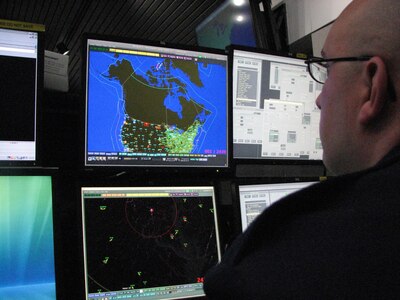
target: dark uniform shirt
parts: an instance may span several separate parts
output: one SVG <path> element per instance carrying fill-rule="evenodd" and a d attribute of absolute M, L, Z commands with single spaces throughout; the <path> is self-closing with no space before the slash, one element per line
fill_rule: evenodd
<path fill-rule="evenodd" d="M 336 177 L 314 185 L 288 196 L 265 210 L 227 250 L 220 263 L 206 274 L 204 288 L 209 299 L 393 299 L 400 299 L 400 149 L 396 148 L 374 167 L 364 171 Z"/>

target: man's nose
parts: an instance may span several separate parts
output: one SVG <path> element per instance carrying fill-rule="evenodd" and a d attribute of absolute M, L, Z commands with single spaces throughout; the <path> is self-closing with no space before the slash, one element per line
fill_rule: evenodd
<path fill-rule="evenodd" d="M 315 104 L 316 102 L 316 106 L 320 109 L 321 109 L 320 102 L 320 94 L 316 99 Z"/>

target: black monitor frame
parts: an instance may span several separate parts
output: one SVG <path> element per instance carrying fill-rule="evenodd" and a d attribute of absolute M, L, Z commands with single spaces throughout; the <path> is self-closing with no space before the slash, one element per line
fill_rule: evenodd
<path fill-rule="evenodd" d="M 229 45 L 234 43 L 232 40 L 226 41 L 226 44 L 220 44 L 230 25 L 237 23 L 239 28 L 243 28 L 240 22 L 244 22 L 247 25 L 251 25 L 251 30 L 242 33 L 241 38 L 235 43 L 250 46 L 251 43 L 258 47 L 263 47 L 265 44 L 257 23 L 259 21 L 255 16 L 257 13 L 253 0 L 245 0 L 243 4 L 238 6 L 235 5 L 232 0 L 225 0 L 206 18 L 196 27 L 196 44 L 200 46 L 209 47 L 220 49 L 224 49 Z M 208 38 L 214 41 L 202 41 L 204 34 L 201 29 L 208 26 L 208 30 L 214 34 Z M 245 19 L 242 21 L 238 21 L 233 18 L 240 15 Z M 232 20 L 225 20 L 227 15 Z M 221 13 L 223 16 L 224 22 L 221 21 Z M 251 36 L 255 40 L 248 40 Z M 232 15 L 233 10 L 237 15 Z M 243 36 L 246 34 L 250 36 Z M 231 11 L 227 11 L 228 8 Z M 214 44 L 218 42 L 218 45 Z"/>
<path fill-rule="evenodd" d="M 59 216 L 63 216 L 63 206 L 60 201 L 60 188 L 62 188 L 62 184 L 61 182 L 58 168 L 22 167 L 18 168 L 0 168 L 0 176 L 21 177 L 31 177 L 38 176 L 51 177 L 52 201 L 53 240 L 54 252 L 54 269 L 56 294 L 56 298 L 59 299 L 68 294 L 68 290 L 65 286 L 69 279 L 69 273 L 68 275 L 65 269 L 69 267 L 64 258 L 70 254 L 63 251 L 63 244 L 66 242 L 63 233 L 63 222 L 71 221 Z"/>
<path fill-rule="evenodd" d="M 282 178 L 278 177 L 272 178 L 239 178 L 231 182 L 232 203 L 232 213 L 233 217 L 232 226 L 232 239 L 243 232 L 242 225 L 241 213 L 240 196 L 239 186 L 262 185 L 287 184 L 302 183 L 309 182 L 313 182 L 317 183 L 327 179 L 323 176 L 315 176 L 313 177 L 290 177 Z"/>
<path fill-rule="evenodd" d="M 19 32 L 31 32 L 37 34 L 38 41 L 37 46 L 36 79 L 35 87 L 36 91 L 34 107 L 34 134 L 35 154 L 35 158 L 27 160 L 25 159 L 14 159 L 0 160 L 0 167 L 7 167 L 11 168 L 16 167 L 36 167 L 41 165 L 43 161 L 43 145 L 41 141 L 43 128 L 42 127 L 43 102 L 44 76 L 44 60 L 45 38 L 45 32 L 44 25 L 23 22 L 4 20 L 0 20 L 0 29 L 11 30 Z M 7 128 L 7 130 L 12 130 L 12 128 Z"/>
<path fill-rule="evenodd" d="M 189 178 L 185 178 L 178 183 L 174 180 L 170 178 L 164 178 L 164 180 L 159 180 L 151 181 L 144 179 L 132 181 L 132 178 L 125 178 L 122 180 L 119 178 L 99 178 L 85 177 L 78 179 L 75 186 L 81 200 L 82 188 L 105 188 L 103 187 L 112 188 L 147 188 L 165 188 L 172 187 L 170 188 L 203 187 L 213 187 L 214 189 L 216 216 L 216 230 L 218 230 L 219 256 L 224 252 L 221 234 L 221 217 L 219 212 L 221 208 L 218 199 L 218 187 L 213 180 L 199 179 L 194 180 Z M 82 214 L 81 219 L 83 220 L 82 204 L 81 203 L 80 208 Z M 199 299 L 203 297 L 199 295 L 192 299 Z M 84 228 L 82 222 L 81 228 Z M 84 237 L 82 233 L 82 242 Z M 81 251 L 85 251 L 83 247 Z M 128 289 L 127 293 L 129 293 Z"/>
<path fill-rule="evenodd" d="M 233 93 L 233 73 L 234 51 L 236 50 L 249 52 L 264 55 L 271 55 L 280 58 L 284 58 L 295 59 L 303 62 L 306 58 L 300 54 L 295 54 L 284 52 L 271 51 L 259 48 L 241 46 L 239 45 L 230 45 L 226 50 L 229 56 L 229 87 L 232 110 L 232 157 L 234 166 L 237 168 L 238 165 L 256 165 L 283 166 L 287 165 L 288 167 L 305 166 L 314 166 L 321 167 L 322 174 L 316 174 L 316 176 L 320 175 L 324 175 L 324 168 L 322 159 L 312 159 L 292 158 L 265 157 L 253 158 L 235 157 L 234 130 Z M 290 171 L 288 176 L 292 176 Z"/>
<path fill-rule="evenodd" d="M 231 172 L 232 158 L 232 153 L 231 148 L 232 142 L 231 138 L 232 134 L 231 121 L 231 101 L 229 101 L 229 95 L 228 82 L 226 81 L 226 94 L 227 99 L 226 114 L 227 125 L 226 132 L 226 156 L 224 165 L 208 165 L 200 163 L 190 164 L 175 163 L 171 164 L 160 164 L 156 165 L 145 163 L 128 164 L 120 163 L 111 164 L 93 163 L 88 162 L 87 145 L 87 116 L 88 112 L 87 103 L 87 91 L 85 91 L 85 96 L 84 129 L 81 145 L 85 148 L 81 150 L 84 154 L 83 161 L 83 166 L 85 170 L 94 170 L 114 173 L 125 172 L 123 173 L 158 174 L 169 173 L 182 174 L 209 174 L 217 176 Z M 228 73 L 228 57 L 226 52 L 221 50 L 201 47 L 179 45 L 138 39 L 114 36 L 85 33 L 82 39 L 82 53 L 83 59 L 82 70 L 83 88 L 87 89 L 87 71 L 88 56 L 87 58 L 88 39 L 104 41 L 115 43 L 124 43 L 136 45 L 140 45 L 146 47 L 160 47 L 160 49 L 176 49 L 179 51 L 188 51 L 209 53 L 211 55 L 221 55 L 226 57 L 226 70 Z M 226 74 L 226 80 L 228 79 L 228 74 Z"/>
<path fill-rule="evenodd" d="M 278 28 L 271 6 L 271 0 L 249 0 L 254 20 L 255 29 L 258 43 L 257 42 L 257 47 L 271 51 L 279 51 L 285 48 L 279 35 Z"/>

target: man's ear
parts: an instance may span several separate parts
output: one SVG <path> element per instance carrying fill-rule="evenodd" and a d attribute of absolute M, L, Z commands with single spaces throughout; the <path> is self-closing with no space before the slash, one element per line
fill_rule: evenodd
<path fill-rule="evenodd" d="M 386 102 L 386 101 L 390 101 L 389 97 L 391 96 L 388 90 L 389 84 L 389 79 L 386 66 L 383 60 L 377 56 L 373 56 L 370 60 L 366 62 L 363 70 L 363 74 L 365 81 L 365 83 L 369 85 L 369 92 L 364 101 L 359 112 L 359 120 L 361 124 L 366 125 L 380 116 L 380 114 Z"/>

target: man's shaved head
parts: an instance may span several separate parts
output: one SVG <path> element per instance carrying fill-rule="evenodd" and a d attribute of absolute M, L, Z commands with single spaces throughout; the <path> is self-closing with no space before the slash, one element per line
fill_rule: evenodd
<path fill-rule="evenodd" d="M 342 174 L 364 169 L 374 165 L 392 148 L 400 142 L 400 99 L 397 99 L 400 94 L 400 0 L 353 0 L 345 9 L 335 21 L 327 37 L 322 51 L 325 58 L 370 56 L 369 61 L 359 62 L 341 62 L 330 64 L 328 78 L 321 93 L 317 99 L 317 104 L 321 110 L 320 135 L 324 151 L 324 163 L 334 174 Z"/>
<path fill-rule="evenodd" d="M 388 63 L 389 73 L 398 78 L 400 57 L 399 53 L 400 45 L 400 0 L 353 0 L 338 18 L 334 24 L 330 34 L 336 42 L 337 51 L 342 52 L 346 55 L 377 55 L 383 58 Z M 340 35 L 336 35 L 337 31 L 340 31 Z"/>

